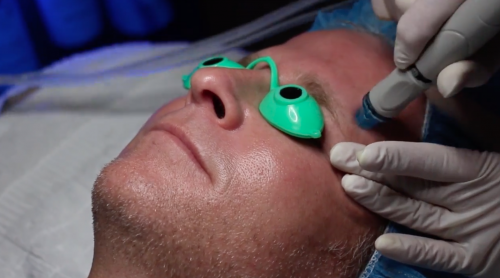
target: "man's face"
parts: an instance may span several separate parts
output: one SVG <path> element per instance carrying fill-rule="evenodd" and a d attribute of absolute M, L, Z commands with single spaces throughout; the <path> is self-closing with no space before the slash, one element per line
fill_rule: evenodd
<path fill-rule="evenodd" d="M 363 239 L 371 239 L 381 231 L 382 221 L 357 205 L 346 196 L 340 186 L 341 173 L 331 167 L 328 156 L 329 149 L 339 141 L 355 141 L 365 144 L 385 138 L 381 135 L 356 128 L 353 116 L 366 92 L 393 69 L 390 47 L 371 35 L 339 30 L 303 34 L 282 45 L 263 50 L 253 55 L 249 60 L 262 56 L 271 56 L 277 64 L 281 84 L 296 84 L 304 86 L 321 105 L 325 120 L 322 140 L 302 140 L 291 137 L 275 129 L 264 120 L 258 109 L 259 103 L 269 90 L 270 71 L 263 62 L 253 70 L 206 68 L 196 71 L 191 80 L 192 88 L 186 97 L 167 104 L 155 113 L 117 159 L 104 169 L 95 185 L 93 196 L 96 240 L 94 266 L 100 258 L 110 265 L 122 260 L 154 275 L 193 277 L 243 276 L 256 277 L 288 277 L 316 273 L 355 273 L 355 264 L 341 263 L 367 259 L 356 248 Z"/>

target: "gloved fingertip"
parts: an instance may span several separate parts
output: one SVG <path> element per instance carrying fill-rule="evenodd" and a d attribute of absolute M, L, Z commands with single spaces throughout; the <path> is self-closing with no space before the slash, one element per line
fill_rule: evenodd
<path fill-rule="evenodd" d="M 347 174 L 346 176 L 345 174 L 341 181 L 341 184 L 345 191 L 349 193 L 361 193 L 364 191 L 365 185 L 365 179 L 362 177 L 355 175 L 351 175 Z"/>
<path fill-rule="evenodd" d="M 463 89 L 464 86 L 460 84 L 456 84 L 458 85 L 454 85 L 451 89 L 445 90 L 442 93 L 443 97 L 445 98 L 449 98 L 454 96 Z"/>
<path fill-rule="evenodd" d="M 387 257 L 395 260 L 400 261 L 406 257 L 409 256 L 407 246 L 405 247 L 401 241 L 401 239 L 398 235 L 394 234 L 384 234 L 377 238 L 375 242 L 375 249 L 383 255 Z"/>
<path fill-rule="evenodd" d="M 359 163 L 362 159 L 362 156 L 364 152 L 364 149 L 356 152 L 356 157 Z"/>
<path fill-rule="evenodd" d="M 402 70 L 407 69 L 414 61 L 409 56 L 401 45 L 401 44 L 396 41 L 394 53 L 394 62 L 397 67 Z"/>
<path fill-rule="evenodd" d="M 409 64 L 408 63 L 401 60 L 399 58 L 395 58 L 394 61 L 395 64 L 398 69 L 402 70 L 406 70 L 409 66 Z"/>
<path fill-rule="evenodd" d="M 383 0 L 373 0 L 371 1 L 373 10 L 377 17 L 382 20 L 391 20 L 391 16 L 387 6 L 387 2 Z"/>
<path fill-rule="evenodd" d="M 356 154 L 358 163 L 360 167 L 366 170 L 374 172 L 381 170 L 384 164 L 384 158 L 381 154 L 380 150 L 376 147 L 369 145 L 364 149 Z"/>
<path fill-rule="evenodd" d="M 439 91 L 444 98 L 449 98 L 455 95 L 460 91 L 462 90 L 464 86 L 464 82 L 458 78 L 450 78 L 445 81 L 442 81 L 438 79 L 438 85 L 437 83 L 438 89 Z"/>
<path fill-rule="evenodd" d="M 375 248 L 380 251 L 383 250 L 393 249 L 397 247 L 398 243 L 397 242 L 392 236 L 388 235 L 383 235 L 379 237 L 378 237 L 376 241 L 375 242 Z"/>
<path fill-rule="evenodd" d="M 356 156 L 355 155 L 356 151 L 365 147 L 359 144 L 347 142 L 342 142 L 335 145 L 330 151 L 330 161 L 334 167 L 345 166 L 357 166 Z"/>
<path fill-rule="evenodd" d="M 438 90 L 444 98 L 450 98 L 458 93 L 466 87 L 476 87 L 485 84 L 491 76 L 491 73 L 483 66 L 472 60 L 465 60 L 453 64 L 442 70 L 438 76 L 437 83 Z"/>
<path fill-rule="evenodd" d="M 337 144 L 333 146 L 330 150 L 330 161 L 333 163 L 340 150 L 338 149 L 342 147 L 338 145 L 340 144 Z"/>
<path fill-rule="evenodd" d="M 470 73 L 464 81 L 464 87 L 476 87 L 481 86 L 487 83 L 493 74 L 494 72 L 489 71 L 487 68 L 478 64 L 475 64 L 474 70 Z"/>

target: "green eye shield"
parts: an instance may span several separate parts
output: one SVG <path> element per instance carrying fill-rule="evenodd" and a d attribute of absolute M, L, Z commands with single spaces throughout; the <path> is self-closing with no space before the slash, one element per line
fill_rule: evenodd
<path fill-rule="evenodd" d="M 274 127 L 289 135 L 300 138 L 320 138 L 324 125 L 323 115 L 319 106 L 315 99 L 310 96 L 306 89 L 301 86 L 293 84 L 279 86 L 279 77 L 276 65 L 271 57 L 262 57 L 255 60 L 246 67 L 246 69 L 253 69 L 259 63 L 264 62 L 269 65 L 271 73 L 270 91 L 260 103 L 259 109 L 263 117 Z M 217 67 L 239 69 L 245 69 L 243 66 L 225 57 L 213 57 L 203 61 L 188 75 L 183 76 L 183 84 L 186 89 L 190 89 L 191 85 L 190 81 L 192 76 L 198 69 L 208 67 Z"/>

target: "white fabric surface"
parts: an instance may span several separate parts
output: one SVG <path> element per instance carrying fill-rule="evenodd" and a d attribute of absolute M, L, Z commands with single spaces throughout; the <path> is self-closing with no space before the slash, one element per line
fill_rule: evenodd
<path fill-rule="evenodd" d="M 92 262 L 93 242 L 90 192 L 94 181 L 103 166 L 114 158 L 133 137 L 150 115 L 163 104 L 186 93 L 182 87 L 181 76 L 192 70 L 195 64 L 145 77 L 120 77 L 102 83 L 39 89 L 19 105 L 0 116 L 0 278 L 47 277 L 58 278 L 69 277 L 74 278 L 87 277 Z M 51 67 L 50 71 L 65 72 L 75 72 L 100 70 L 153 55 L 159 51 L 184 47 L 188 44 L 164 44 L 135 43 L 109 47 L 71 57 Z M 244 53 L 240 50 L 225 54 L 233 58 L 240 58 Z"/>

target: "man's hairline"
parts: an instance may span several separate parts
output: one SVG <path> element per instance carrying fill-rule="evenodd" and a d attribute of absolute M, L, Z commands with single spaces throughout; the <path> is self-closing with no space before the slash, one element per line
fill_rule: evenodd
<path fill-rule="evenodd" d="M 330 95 L 326 93 L 325 87 L 317 77 L 317 75 L 313 73 L 307 73 L 299 72 L 298 75 L 302 78 L 299 78 L 299 83 L 306 84 L 313 84 L 308 87 L 314 87 L 318 86 L 320 88 L 316 90 L 311 90 L 312 94 L 311 94 L 318 102 L 322 106 L 331 114 L 334 120 L 338 122 L 338 116 L 336 112 L 335 105 L 333 105 L 329 102 L 321 100 L 330 100 L 338 105 L 340 105 L 338 101 L 336 101 L 335 94 Z M 350 24 L 354 28 L 344 28 L 322 29 L 312 31 L 308 31 L 300 34 L 299 35 L 311 32 L 320 31 L 349 30 L 355 32 L 359 32 L 369 34 L 382 39 L 387 42 L 389 42 L 387 38 L 377 33 L 373 32 L 354 23 L 346 21 L 345 23 Z M 238 63 L 246 67 L 249 64 L 255 60 L 263 56 L 257 51 L 249 54 L 238 60 Z M 306 85 L 306 89 L 308 89 Z"/>

